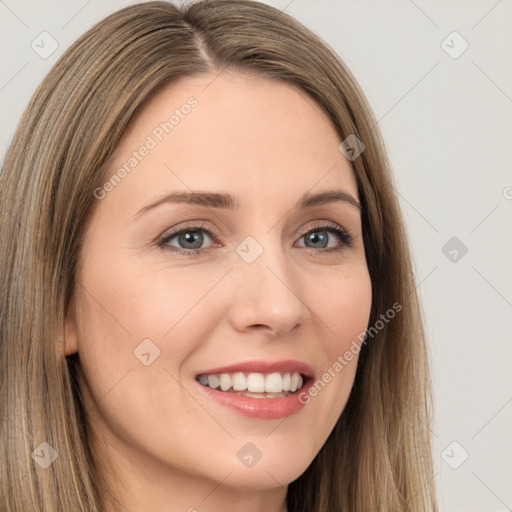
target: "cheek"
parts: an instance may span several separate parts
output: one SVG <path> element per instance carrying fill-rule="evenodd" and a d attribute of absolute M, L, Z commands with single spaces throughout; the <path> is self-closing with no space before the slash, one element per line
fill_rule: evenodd
<path fill-rule="evenodd" d="M 372 300 L 371 280 L 365 264 L 347 266 L 340 271 L 332 272 L 323 279 L 319 280 L 315 283 L 310 283 L 308 295 L 308 301 L 328 335 L 322 339 L 323 344 L 322 349 L 332 360 L 347 349 L 365 330 L 368 324 Z"/>
<path fill-rule="evenodd" d="M 312 305 L 312 310 L 318 318 L 317 325 L 322 334 L 315 337 L 318 352 L 322 354 L 322 373 L 316 376 L 313 386 L 300 400 L 313 410 L 312 417 L 325 417 L 323 427 L 326 434 L 331 431 L 342 412 L 353 386 L 361 344 L 369 321 L 372 299 L 371 280 L 366 265 L 343 269 L 338 273 L 331 273 L 329 279 L 323 280 L 325 286 L 310 286 L 311 292 L 308 296 L 308 303 Z"/>
<path fill-rule="evenodd" d="M 118 258 L 115 264 L 110 264 L 110 269 L 98 261 L 89 261 L 81 279 L 84 284 L 85 313 L 89 316 L 88 322 L 94 323 L 104 334 L 111 333 L 118 348 L 123 343 L 133 344 L 146 338 L 157 340 L 165 346 L 175 333 L 189 326 L 187 320 L 200 310 L 204 323 L 208 321 L 208 296 L 227 270 L 219 267 L 203 270 L 194 267 L 160 268 L 148 265 L 139 266 L 131 259 Z M 183 339 L 183 335 L 173 341 L 173 348 Z M 195 323 L 194 330 L 201 329 L 201 324 Z"/>
<path fill-rule="evenodd" d="M 117 437 L 137 446 L 151 446 L 155 439 L 178 438 L 185 446 L 183 423 L 174 421 L 178 411 L 186 424 L 189 414 L 197 413 L 190 404 L 190 399 L 180 385 L 182 365 L 208 335 L 209 325 L 206 318 L 200 323 L 197 315 L 205 314 L 200 300 L 211 287 L 215 276 L 207 278 L 203 274 L 194 281 L 192 275 L 177 271 L 167 273 L 166 279 L 162 279 L 163 272 L 140 271 L 129 262 L 112 265 L 110 271 L 91 258 L 80 277 L 81 287 L 80 306 L 78 310 L 79 354 L 88 386 L 86 391 L 95 407 L 91 407 L 91 420 L 99 425 L 103 432 L 109 433 L 109 428 L 104 428 L 105 423 L 115 432 Z"/>
<path fill-rule="evenodd" d="M 179 395 L 179 386 L 168 374 L 181 380 L 183 367 L 186 362 L 211 334 L 213 327 L 221 321 L 221 308 L 214 309 L 221 296 L 215 288 L 227 270 L 223 268 L 217 268 L 210 271 L 199 271 L 193 266 L 173 269 L 138 267 L 131 258 L 118 258 L 108 266 L 101 258 L 101 254 L 97 253 L 89 258 L 80 276 L 81 294 L 79 313 L 79 347 L 80 359 L 94 396 L 97 401 L 115 386 L 116 399 L 128 406 L 133 404 L 135 413 L 139 403 L 157 403 L 162 394 L 169 396 Z M 120 397 L 127 393 L 126 399 Z"/>

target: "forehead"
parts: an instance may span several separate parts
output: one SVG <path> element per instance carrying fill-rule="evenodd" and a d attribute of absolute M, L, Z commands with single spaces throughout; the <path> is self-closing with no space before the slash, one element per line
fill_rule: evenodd
<path fill-rule="evenodd" d="M 270 197 L 273 193 L 301 195 L 308 189 L 342 186 L 357 199 L 357 187 L 350 164 L 339 150 L 340 139 L 329 118 L 319 105 L 303 91 L 287 82 L 258 76 L 229 73 L 214 75 L 185 77 L 160 89 L 145 103 L 130 124 L 114 153 L 105 179 L 123 166 L 130 172 L 121 185 L 124 191 L 151 194 L 167 189 L 215 190 L 219 187 L 238 196 L 242 191 L 256 198 Z M 136 155 L 145 147 L 144 156 Z"/>

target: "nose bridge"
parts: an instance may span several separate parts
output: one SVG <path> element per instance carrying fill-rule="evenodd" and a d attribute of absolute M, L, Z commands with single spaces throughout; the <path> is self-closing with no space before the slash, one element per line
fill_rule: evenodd
<path fill-rule="evenodd" d="M 264 325 L 271 329 L 274 334 L 283 334 L 304 321 L 309 313 L 306 305 L 300 295 L 300 287 L 299 276 L 294 274 L 292 265 L 290 265 L 289 255 L 277 238 L 277 231 L 264 235 L 259 235 L 261 243 L 254 237 L 248 236 L 236 247 L 237 256 L 235 271 L 237 275 L 237 284 L 231 317 L 237 329 L 243 330 L 253 325 Z"/>

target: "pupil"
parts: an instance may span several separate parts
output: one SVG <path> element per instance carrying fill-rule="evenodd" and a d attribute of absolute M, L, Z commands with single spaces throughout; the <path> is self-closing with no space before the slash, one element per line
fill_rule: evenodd
<path fill-rule="evenodd" d="M 320 232 L 311 232 L 308 238 L 310 242 L 317 243 L 318 241 L 322 242 L 323 240 L 324 244 L 320 247 L 325 248 L 327 245 L 327 237 L 324 231 L 320 231 Z M 320 235 L 316 234 L 318 233 L 322 233 Z"/>
<path fill-rule="evenodd" d="M 185 233 L 180 236 L 180 243 L 182 242 L 188 244 L 196 244 L 192 247 L 186 247 L 189 248 L 200 248 L 202 244 L 202 234 L 197 231 L 191 231 Z"/>

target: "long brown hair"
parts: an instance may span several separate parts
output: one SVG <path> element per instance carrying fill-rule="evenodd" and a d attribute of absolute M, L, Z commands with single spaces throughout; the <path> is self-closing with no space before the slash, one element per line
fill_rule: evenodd
<path fill-rule="evenodd" d="M 110 157 L 133 116 L 158 88 L 181 77 L 234 70 L 286 81 L 304 90 L 328 115 L 342 140 L 354 133 L 366 148 L 352 163 L 362 207 L 362 226 L 373 297 L 369 326 L 373 326 L 395 302 L 402 306 L 401 311 L 363 343 L 353 387 L 348 402 L 328 440 L 306 471 L 288 486 L 287 501 L 290 512 L 437 511 L 430 445 L 431 400 L 427 350 L 404 225 L 394 190 L 388 159 L 376 122 L 360 87 L 345 64 L 323 41 L 290 16 L 270 6 L 246 0 L 199 1 L 180 8 L 168 2 L 151 2 L 133 5 L 113 13 L 79 38 L 61 57 L 38 88 L 25 111 L 3 163 L 0 179 L 0 281 L 2 288 L 0 299 L 0 398 L 4 415 L 0 422 L 0 511 L 100 512 L 100 483 L 89 444 L 78 379 L 80 358 L 64 356 L 64 330 L 66 310 L 72 298 L 84 224 L 94 201 L 93 191 L 101 184 Z M 59 454 L 54 464 L 43 470 L 31 454 L 45 441 Z"/>

